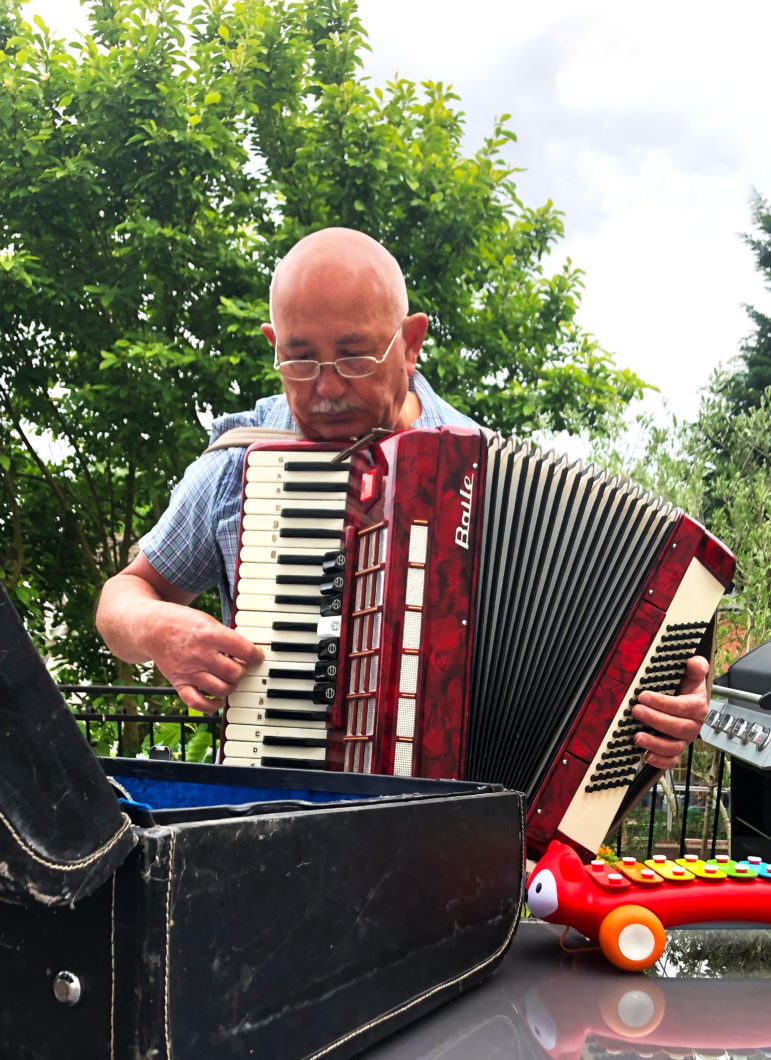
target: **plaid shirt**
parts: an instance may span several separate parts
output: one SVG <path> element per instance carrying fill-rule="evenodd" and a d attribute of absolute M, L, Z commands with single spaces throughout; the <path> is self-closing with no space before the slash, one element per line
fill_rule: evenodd
<path fill-rule="evenodd" d="M 168 507 L 155 527 L 140 539 L 138 546 L 158 572 L 183 591 L 198 594 L 215 586 L 220 590 L 224 623 L 229 625 L 239 537 L 244 449 L 235 447 L 206 453 L 189 466 L 183 478 L 173 491 Z M 281 394 L 259 400 L 253 411 L 222 416 L 213 422 L 211 442 L 227 430 L 245 426 L 297 430 L 285 397 Z M 422 407 L 421 415 L 411 426 L 419 428 L 435 428 L 443 425 L 478 426 L 468 417 L 458 412 L 436 394 L 417 370 L 411 380 Z"/>

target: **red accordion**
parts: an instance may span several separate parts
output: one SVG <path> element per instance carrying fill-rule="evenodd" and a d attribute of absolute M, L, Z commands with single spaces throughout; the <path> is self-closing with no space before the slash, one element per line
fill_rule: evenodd
<path fill-rule="evenodd" d="M 289 440 L 259 442 L 247 451 L 234 627 L 264 648 L 266 662 L 246 675 L 226 710 L 223 761 L 497 782 L 525 792 L 529 799 L 528 848 L 537 857 L 556 836 L 593 853 L 643 779 L 631 707 L 640 690 L 676 691 L 687 659 L 699 649 L 735 565 L 731 552 L 692 519 L 624 479 L 515 441 L 465 428 L 402 431 L 347 455 L 339 445 Z"/>

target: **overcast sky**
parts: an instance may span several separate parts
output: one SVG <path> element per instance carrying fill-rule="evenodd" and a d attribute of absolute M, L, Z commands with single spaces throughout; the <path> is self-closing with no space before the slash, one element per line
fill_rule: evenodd
<path fill-rule="evenodd" d="M 771 0 L 736 0 L 730 5 L 709 0 L 651 0 L 634 6 L 613 0 L 543 0 L 537 5 L 492 0 L 359 0 L 360 15 L 369 35 L 368 73 L 378 85 L 397 74 L 415 80 L 440 80 L 453 84 L 467 117 L 467 147 L 472 153 L 492 129 L 494 117 L 508 112 L 519 141 L 506 154 L 512 164 L 526 169 L 517 179 L 520 196 L 531 207 L 551 199 L 565 215 L 566 238 L 553 253 L 555 270 L 567 255 L 586 272 L 581 321 L 617 359 L 663 390 L 671 412 L 692 417 L 698 406 L 698 393 L 717 364 L 730 362 L 750 328 L 744 302 L 771 312 L 771 301 L 740 234 L 750 229 L 750 199 L 753 187 L 771 199 L 771 143 L 769 139 L 768 43 L 771 38 Z M 53 28 L 64 31 L 87 23 L 77 0 L 29 0 L 24 17 L 40 12 Z M 659 399 L 648 398 L 646 408 L 659 409 Z"/>

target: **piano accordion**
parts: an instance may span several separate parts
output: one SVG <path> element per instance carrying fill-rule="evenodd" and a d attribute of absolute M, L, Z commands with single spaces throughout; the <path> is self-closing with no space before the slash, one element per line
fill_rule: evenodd
<path fill-rule="evenodd" d="M 703 645 L 720 598 L 733 575 L 734 557 L 696 521 L 625 479 L 511 439 L 459 427 L 404 431 L 345 455 L 340 444 L 288 440 L 257 442 L 246 453 L 242 521 L 233 626 L 264 649 L 265 663 L 247 673 L 226 706 L 221 757 L 226 764 L 272 765 L 498 782 L 528 795 L 528 855 L 540 856 L 554 837 L 593 854 L 627 803 L 656 777 L 632 743 L 639 724 L 630 714 L 635 698 L 643 689 L 675 693 L 688 659 Z"/>

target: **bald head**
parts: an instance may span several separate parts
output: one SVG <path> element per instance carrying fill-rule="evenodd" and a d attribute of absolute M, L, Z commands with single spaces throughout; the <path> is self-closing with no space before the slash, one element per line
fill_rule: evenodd
<path fill-rule="evenodd" d="M 408 296 L 403 275 L 396 259 L 378 242 L 364 233 L 347 228 L 335 227 L 317 231 L 301 239 L 279 263 L 274 273 L 270 291 L 270 306 L 271 320 L 275 322 L 285 299 L 293 297 L 293 292 L 310 281 L 310 286 L 317 288 L 320 294 L 342 296 L 347 291 L 366 292 L 381 313 L 393 318 L 396 323 L 408 314 Z"/>
<path fill-rule="evenodd" d="M 311 361 L 319 368 L 317 374 L 303 379 L 282 368 L 282 380 L 289 405 L 299 430 L 307 437 L 330 439 L 356 437 L 374 427 L 400 428 L 414 422 L 420 412 L 418 399 L 409 392 L 409 377 L 414 373 L 427 325 L 427 316 L 419 312 L 408 316 L 408 296 L 399 264 L 385 248 L 364 233 L 344 228 L 329 228 L 309 235 L 296 244 L 278 264 L 271 288 L 271 321 L 261 328 L 274 348 L 279 366 L 298 360 Z M 352 370 L 353 363 L 364 366 L 365 374 L 359 377 Z"/>

